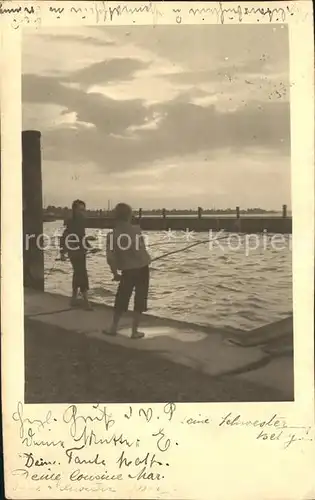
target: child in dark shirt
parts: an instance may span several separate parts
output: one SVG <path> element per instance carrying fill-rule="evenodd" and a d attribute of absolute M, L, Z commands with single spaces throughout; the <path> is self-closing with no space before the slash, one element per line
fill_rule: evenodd
<path fill-rule="evenodd" d="M 86 206 L 84 201 L 80 200 L 75 200 L 72 205 L 72 217 L 67 221 L 66 226 L 60 241 L 60 249 L 61 259 L 65 260 L 68 254 L 73 270 L 71 307 L 78 305 L 78 293 L 80 291 L 83 298 L 85 309 L 89 311 L 93 310 L 88 298 L 89 282 L 86 264 L 86 254 L 88 249 L 90 249 L 90 245 L 85 233 L 85 214 Z"/>

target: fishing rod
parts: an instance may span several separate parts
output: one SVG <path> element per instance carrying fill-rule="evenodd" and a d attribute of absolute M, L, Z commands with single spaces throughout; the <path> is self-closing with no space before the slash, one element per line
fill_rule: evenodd
<path fill-rule="evenodd" d="M 166 241 L 159 241 L 149 245 L 149 248 L 152 248 L 161 245 L 174 244 L 178 242 L 178 241 L 175 237 L 174 240 L 169 239 Z M 212 240 L 206 239 L 202 240 L 196 240 L 196 244 L 198 242 L 202 243 L 205 242 L 210 241 Z M 243 236 L 247 233 L 237 233 L 238 235 Z M 224 238 L 227 238 L 229 236 L 224 236 Z M 220 238 L 216 238 L 218 239 L 222 239 L 221 236 Z M 188 232 L 187 234 L 189 234 Z M 263 232 L 262 234 L 264 234 Z"/>
<path fill-rule="evenodd" d="M 200 244 L 205 243 L 209 243 L 212 241 L 217 241 L 229 238 L 230 235 L 225 235 L 218 238 L 213 238 L 209 239 L 199 240 L 190 245 L 186 246 L 186 247 L 171 251 L 152 259 L 151 262 L 153 262 L 167 257 L 170 255 L 176 254 L 194 247 Z M 247 233 L 238 233 L 239 235 L 243 236 Z M 157 246 L 157 242 L 156 244 L 150 246 Z M 166 242 L 169 243 L 174 243 L 172 242 Z"/>
<path fill-rule="evenodd" d="M 174 241 L 168 240 L 169 241 L 164 241 L 156 242 L 152 244 L 149 245 L 149 248 L 151 248 L 161 245 L 165 245 L 178 243 L 179 241 L 175 239 Z M 196 240 L 199 241 L 205 241 L 203 240 Z M 209 241 L 208 239 L 207 241 Z"/>
<path fill-rule="evenodd" d="M 220 238 L 213 239 L 213 238 L 209 240 L 210 239 L 199 240 L 196 242 L 183 248 L 171 251 L 154 258 L 151 261 L 151 263 L 177 253 L 184 251 L 201 244 L 206 242 L 208 243 L 212 241 L 216 241 L 228 238 L 230 236 L 226 235 L 225 236 L 221 236 Z M 112 281 L 118 281 L 114 277 Z"/>
<path fill-rule="evenodd" d="M 222 236 L 219 238 L 214 239 L 210 239 L 198 240 L 198 241 L 183 248 L 171 251 L 154 258 L 150 261 L 153 262 L 167 257 L 170 255 L 176 254 L 194 247 L 203 243 L 209 243 L 212 241 L 217 241 L 228 238 L 230 236 L 224 235 L 226 236 Z"/>

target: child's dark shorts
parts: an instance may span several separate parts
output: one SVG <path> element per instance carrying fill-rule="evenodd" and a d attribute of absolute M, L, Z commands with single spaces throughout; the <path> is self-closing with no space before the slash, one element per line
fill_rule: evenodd
<path fill-rule="evenodd" d="M 134 311 L 141 313 L 147 311 L 147 305 L 149 286 L 149 278 L 150 274 L 148 265 L 142 268 L 126 270 L 122 271 L 122 273 L 115 299 L 115 309 L 122 312 L 126 312 L 128 309 L 131 296 L 135 289 L 134 306 Z"/>

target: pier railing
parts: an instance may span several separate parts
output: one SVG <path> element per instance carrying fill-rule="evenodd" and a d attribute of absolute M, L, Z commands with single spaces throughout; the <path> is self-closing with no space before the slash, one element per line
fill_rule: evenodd
<path fill-rule="evenodd" d="M 218 213 L 204 213 L 202 208 L 199 206 L 196 214 L 190 214 L 176 215 L 172 212 L 167 213 L 167 209 L 163 208 L 160 214 L 152 215 L 144 215 L 141 207 L 138 212 L 134 212 L 133 221 L 139 224 L 143 230 L 150 231 L 157 231 L 168 230 L 205 232 L 210 230 L 217 231 L 222 230 L 234 232 L 257 233 L 266 231 L 271 233 L 292 234 L 292 217 L 287 216 L 287 206 L 283 205 L 281 215 L 274 215 L 251 213 L 241 214 L 240 207 L 236 207 L 234 214 Z M 107 216 L 91 217 L 87 217 L 87 227 L 91 228 L 108 229 L 113 229 L 115 222 L 113 217 L 110 212 Z"/>

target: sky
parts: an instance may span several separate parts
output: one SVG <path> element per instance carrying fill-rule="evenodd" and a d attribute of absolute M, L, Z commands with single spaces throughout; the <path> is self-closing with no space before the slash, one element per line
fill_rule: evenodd
<path fill-rule="evenodd" d="M 290 103 L 288 30 L 285 25 L 257 25 L 115 26 L 108 27 L 44 28 L 39 32 L 25 30 L 23 39 L 22 74 L 23 130 L 36 129 L 42 132 L 42 161 L 44 205 L 69 206 L 74 198 L 84 199 L 89 208 L 106 208 L 110 199 L 112 204 L 124 201 L 136 208 L 196 208 L 259 207 L 267 209 L 281 209 L 282 204 L 290 205 Z"/>

